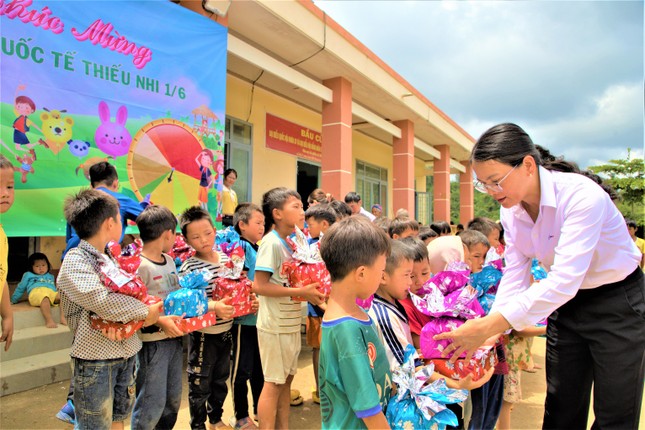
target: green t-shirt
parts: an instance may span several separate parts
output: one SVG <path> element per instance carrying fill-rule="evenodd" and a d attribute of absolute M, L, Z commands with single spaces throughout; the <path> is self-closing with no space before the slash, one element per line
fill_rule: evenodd
<path fill-rule="evenodd" d="M 344 317 L 330 321 L 323 320 L 319 364 L 319 379 L 322 425 L 322 429 L 345 429 L 366 428 L 362 418 L 369 417 L 386 410 L 391 391 L 391 376 L 388 362 L 384 348 L 379 339 L 371 320 L 364 321 L 351 317 Z"/>

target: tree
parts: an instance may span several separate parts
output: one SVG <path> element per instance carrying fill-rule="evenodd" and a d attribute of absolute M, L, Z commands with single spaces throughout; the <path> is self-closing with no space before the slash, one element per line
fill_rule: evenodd
<path fill-rule="evenodd" d="M 644 204 L 645 190 L 645 167 L 644 160 L 640 158 L 631 158 L 631 148 L 628 148 L 627 159 L 608 160 L 608 164 L 588 167 L 593 172 L 599 174 L 600 177 L 618 193 L 619 198 L 617 206 L 623 215 L 636 221 L 639 225 L 643 225 L 645 218 Z"/>

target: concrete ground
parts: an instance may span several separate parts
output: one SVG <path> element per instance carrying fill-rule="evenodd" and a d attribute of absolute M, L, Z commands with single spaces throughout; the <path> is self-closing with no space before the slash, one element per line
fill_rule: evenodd
<path fill-rule="evenodd" d="M 71 429 L 72 425 L 67 425 L 56 419 L 55 414 L 65 402 L 68 386 L 68 382 L 52 384 L 28 391 L 0 398 L 0 429 Z M 533 346 L 534 362 L 543 367 L 535 373 L 522 372 L 522 381 L 523 401 L 514 408 L 512 415 L 512 425 L 514 429 L 534 429 L 541 428 L 545 393 L 544 355 L 545 347 L 545 338 L 536 338 Z M 314 381 L 311 359 L 312 351 L 305 344 L 303 336 L 303 347 L 299 361 L 299 371 L 294 380 L 293 387 L 300 390 L 304 399 L 304 405 L 291 408 L 290 429 L 320 429 L 320 407 L 311 400 L 311 393 Z M 189 429 L 189 418 L 186 383 L 184 379 L 183 400 L 176 429 Z M 230 395 L 225 405 L 224 417 L 229 418 L 232 414 Z M 645 419 L 641 416 L 641 427 L 645 428 Z M 589 427 L 593 421 L 592 416 L 589 421 Z M 126 423 L 126 430 L 131 427 Z"/>

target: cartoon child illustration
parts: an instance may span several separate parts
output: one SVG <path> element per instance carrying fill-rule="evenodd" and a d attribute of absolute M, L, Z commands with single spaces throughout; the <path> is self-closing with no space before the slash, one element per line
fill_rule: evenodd
<path fill-rule="evenodd" d="M 36 105 L 32 99 L 23 95 L 18 96 L 17 92 L 25 89 L 25 85 L 19 85 L 16 91 L 16 96 L 14 104 L 14 112 L 17 117 L 13 122 L 14 134 L 14 142 L 17 150 L 24 150 L 23 145 L 25 145 L 30 149 L 35 146 L 29 140 L 26 133 L 30 130 L 31 125 L 32 126 L 42 133 L 41 129 L 28 119 L 28 116 L 34 113 L 36 109 Z"/>
<path fill-rule="evenodd" d="M 199 168 L 201 175 L 200 179 L 198 199 L 200 207 L 207 210 L 208 198 L 208 189 L 212 187 L 214 182 L 214 179 L 212 175 L 211 168 L 214 163 L 214 157 L 213 152 L 209 149 L 203 149 L 198 155 L 195 160 Z"/>

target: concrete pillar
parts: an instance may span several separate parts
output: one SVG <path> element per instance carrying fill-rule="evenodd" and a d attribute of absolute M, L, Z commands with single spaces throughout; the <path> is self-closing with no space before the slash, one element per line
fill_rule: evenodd
<path fill-rule="evenodd" d="M 351 82 L 341 76 L 323 81 L 324 85 L 333 90 L 333 101 L 329 103 L 323 101 L 322 116 L 322 171 L 321 186 L 324 191 L 333 195 L 336 199 L 343 200 L 346 194 L 354 189 L 352 158 L 352 91 Z"/>
<path fill-rule="evenodd" d="M 407 210 L 411 217 L 414 217 L 415 210 L 414 187 L 415 172 L 414 169 L 414 123 L 409 120 L 394 121 L 394 125 L 401 129 L 401 138 L 393 138 L 393 213 L 402 208 Z"/>
<path fill-rule="evenodd" d="M 468 160 L 460 162 L 466 169 L 465 173 L 460 173 L 460 213 L 459 222 L 465 226 L 466 226 L 468 222 L 474 218 L 474 193 L 472 169 Z"/>
<path fill-rule="evenodd" d="M 450 222 L 450 148 L 446 144 L 434 147 L 440 152 L 441 158 L 434 160 L 433 170 L 434 186 L 434 220 L 439 221 L 445 221 Z"/>

